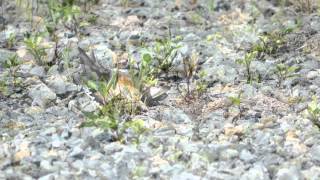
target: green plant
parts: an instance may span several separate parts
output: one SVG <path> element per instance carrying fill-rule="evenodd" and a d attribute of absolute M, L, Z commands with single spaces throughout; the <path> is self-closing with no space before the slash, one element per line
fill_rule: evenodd
<path fill-rule="evenodd" d="M 200 71 L 198 74 L 199 78 L 196 82 L 196 89 L 198 96 L 201 96 L 202 95 L 207 91 L 208 83 L 205 79 L 205 78 L 207 75 L 208 74 L 204 71 Z"/>
<path fill-rule="evenodd" d="M 4 80 L 0 80 L 0 95 L 7 96 L 8 94 L 8 87 L 5 81 Z"/>
<path fill-rule="evenodd" d="M 309 14 L 312 13 L 316 6 L 316 4 L 315 0 L 290 0 L 291 3 L 299 10 L 303 12 L 305 12 Z"/>
<path fill-rule="evenodd" d="M 242 59 L 240 59 L 236 60 L 237 63 L 244 66 L 245 68 L 247 80 L 247 83 L 251 83 L 253 79 L 253 74 L 251 70 L 251 65 L 252 61 L 256 58 L 257 54 L 257 51 L 252 51 L 254 52 L 250 52 L 246 53 L 244 58 Z"/>
<path fill-rule="evenodd" d="M 147 88 L 151 86 L 153 86 L 157 83 L 157 79 L 155 77 L 155 69 L 152 65 L 152 57 L 150 53 L 146 52 L 142 52 L 142 57 L 140 65 L 136 68 L 134 67 L 136 63 L 134 59 L 131 58 L 130 62 L 130 66 L 129 73 L 131 80 L 132 80 L 135 87 L 137 89 L 141 92 L 145 90 Z"/>
<path fill-rule="evenodd" d="M 233 120 L 234 122 L 237 118 L 241 118 L 243 115 L 243 108 L 241 107 L 242 99 L 242 92 L 243 91 L 239 92 L 237 96 L 230 96 L 228 97 L 232 104 L 233 105 L 237 107 L 239 111 L 239 113 Z"/>
<path fill-rule="evenodd" d="M 289 66 L 282 63 L 278 64 L 277 63 L 275 70 L 275 74 L 277 75 L 278 81 L 278 86 L 280 87 L 282 85 L 283 81 L 284 81 L 288 78 L 290 78 L 296 76 L 295 71 L 299 68 L 295 66 Z"/>
<path fill-rule="evenodd" d="M 57 1 L 53 0 L 49 0 L 47 4 L 49 13 L 50 21 L 54 23 L 56 26 L 58 23 L 62 23 L 64 26 L 65 27 L 70 30 L 76 34 L 78 34 L 78 32 L 80 21 L 79 22 L 80 7 L 75 5 L 73 1 L 68 2 L 66 1 L 62 3 L 60 3 Z"/>
<path fill-rule="evenodd" d="M 124 7 L 128 7 L 129 3 L 129 0 L 120 0 L 120 5 Z"/>
<path fill-rule="evenodd" d="M 307 111 L 310 119 L 319 129 L 320 127 L 320 123 L 319 119 L 320 115 L 320 105 L 318 103 L 317 97 L 313 96 L 315 97 L 312 97 L 312 101 L 308 106 Z"/>
<path fill-rule="evenodd" d="M 251 49 L 251 51 L 255 51 L 257 52 L 257 56 L 260 60 L 261 59 L 266 55 L 276 55 L 277 52 L 284 46 L 286 41 L 285 40 L 284 36 L 288 33 L 293 31 L 293 29 L 292 28 L 288 28 L 281 31 L 276 31 L 262 35 L 259 38 L 259 42 L 253 45 Z"/>
<path fill-rule="evenodd" d="M 210 11 L 213 12 L 215 8 L 215 0 L 209 0 L 208 6 Z"/>
<path fill-rule="evenodd" d="M 158 40 L 155 44 L 155 45 L 151 50 L 152 54 L 153 52 L 153 57 L 156 61 L 157 64 L 158 74 L 162 73 L 166 73 L 165 74 L 167 78 L 168 74 L 172 67 L 174 58 L 177 56 L 177 51 L 181 46 L 177 44 L 178 38 L 174 39 L 175 40 L 170 39 Z"/>
<path fill-rule="evenodd" d="M 30 34 L 24 39 L 24 43 L 26 46 L 27 50 L 33 57 L 35 61 L 38 65 L 46 65 L 44 57 L 47 55 L 46 50 L 46 48 L 41 45 L 41 44 L 43 40 L 43 36 L 41 33 L 37 33 L 33 35 L 30 35 Z"/>
<path fill-rule="evenodd" d="M 187 87 L 187 96 L 190 96 L 191 94 L 190 88 L 190 84 L 194 75 L 195 75 L 197 69 L 198 61 L 198 54 L 194 53 L 192 53 L 192 55 L 187 57 L 183 59 L 184 71 L 184 75 L 186 79 Z"/>
<path fill-rule="evenodd" d="M 16 73 L 18 65 L 22 63 L 21 62 L 17 55 L 14 55 L 10 57 L 2 63 L 3 67 L 7 68 L 6 69 L 1 75 L 0 80 L 0 94 L 7 96 L 11 93 L 12 88 L 10 87 L 15 87 L 15 86 L 20 84 L 21 82 L 21 78 L 17 78 Z"/>
<path fill-rule="evenodd" d="M 16 35 L 13 33 L 11 33 L 8 38 L 6 42 L 6 46 L 8 49 L 12 49 L 15 45 L 17 40 L 16 39 Z"/>
<path fill-rule="evenodd" d="M 4 61 L 3 65 L 5 68 L 9 68 L 19 66 L 17 65 L 21 64 L 21 61 L 19 60 L 17 55 L 14 55 L 8 58 L 8 59 Z"/>

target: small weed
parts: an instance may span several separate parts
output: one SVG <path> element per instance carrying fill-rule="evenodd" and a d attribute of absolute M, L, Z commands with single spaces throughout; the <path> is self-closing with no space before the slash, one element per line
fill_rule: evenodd
<path fill-rule="evenodd" d="M 130 128 L 137 134 L 142 133 L 143 129 L 143 121 L 130 121 L 123 123 L 129 117 L 140 112 L 139 100 L 137 100 L 134 98 L 129 98 L 124 95 L 124 92 L 120 91 L 120 93 L 114 93 L 115 89 L 118 87 L 118 83 L 123 83 L 120 79 L 118 71 L 113 71 L 112 76 L 109 81 L 97 81 L 99 82 L 91 81 L 87 81 L 87 86 L 94 91 L 96 91 L 95 96 L 100 98 L 101 106 L 98 112 L 91 114 L 87 114 L 87 121 L 82 126 L 95 126 L 100 128 L 105 129 L 113 130 L 116 134 L 115 138 L 120 141 L 124 140 L 123 134 Z M 142 83 L 138 85 L 143 87 Z M 141 77 L 140 81 L 143 81 Z M 140 76 L 144 76 L 140 74 Z"/>
<path fill-rule="evenodd" d="M 120 0 L 120 4 L 121 6 L 126 8 L 127 7 L 129 6 L 129 0 Z"/>
<path fill-rule="evenodd" d="M 191 94 L 190 88 L 190 84 L 194 75 L 195 75 L 197 69 L 198 61 L 198 54 L 197 54 L 193 52 L 192 55 L 185 58 L 184 58 L 183 62 L 184 68 L 184 74 L 186 79 L 187 87 L 187 96 L 190 96 Z"/>
<path fill-rule="evenodd" d="M 242 95 L 243 91 L 241 91 L 237 94 L 239 95 L 233 96 L 228 97 L 232 104 L 232 105 L 237 107 L 239 112 L 237 116 L 235 116 L 232 120 L 232 122 L 235 122 L 236 120 L 241 118 L 244 114 L 244 108 L 241 106 L 242 102 Z"/>
<path fill-rule="evenodd" d="M 7 68 L 15 67 L 19 65 L 20 63 L 21 65 L 21 61 L 19 60 L 17 55 L 14 55 L 10 57 L 3 63 L 3 65 L 6 69 Z"/>
<path fill-rule="evenodd" d="M 316 7 L 318 2 L 315 2 L 315 0 L 290 0 L 290 1 L 297 9 L 301 11 L 309 14 L 313 12 Z"/>
<path fill-rule="evenodd" d="M 76 34 L 78 34 L 79 26 L 79 17 L 80 11 L 81 13 L 80 7 L 75 5 L 74 2 L 70 2 L 66 3 L 67 2 L 61 3 L 60 3 L 54 0 L 50 0 L 47 5 L 48 6 L 49 16 L 51 20 L 50 21 L 56 23 L 54 24 L 58 24 L 60 22 L 68 29 Z"/>
<path fill-rule="evenodd" d="M 278 81 L 278 85 L 280 88 L 283 82 L 284 81 L 289 78 L 296 76 L 295 71 L 299 68 L 295 66 L 289 66 L 282 63 L 278 64 L 277 63 L 275 70 L 275 74 L 277 75 Z"/>
<path fill-rule="evenodd" d="M 181 47 L 176 43 L 177 39 L 173 40 L 169 39 L 164 39 L 166 40 L 158 40 L 155 45 L 151 50 L 151 52 L 153 52 L 154 59 L 156 60 L 157 64 L 158 74 L 163 73 L 167 76 L 172 67 L 174 58 L 177 56 L 177 50 Z"/>
<path fill-rule="evenodd" d="M 205 78 L 207 75 L 208 74 L 204 71 L 200 71 L 198 74 L 199 78 L 196 82 L 196 89 L 198 96 L 199 97 L 205 93 L 207 91 L 208 83 L 205 79 Z"/>
<path fill-rule="evenodd" d="M 143 52 L 142 55 L 142 60 L 140 64 L 137 68 L 134 67 L 136 63 L 134 59 L 132 59 L 131 57 L 129 74 L 134 85 L 140 92 L 144 91 L 145 89 L 151 86 L 153 86 L 157 83 L 157 79 L 155 77 L 155 73 L 156 69 L 152 66 L 152 55 L 147 52 Z"/>
<path fill-rule="evenodd" d="M 276 55 L 281 49 L 285 45 L 286 41 L 284 37 L 287 34 L 293 31 L 293 29 L 292 28 L 288 28 L 281 31 L 276 31 L 271 33 L 267 33 L 263 35 L 262 35 L 258 38 L 260 39 L 258 43 L 253 45 L 253 46 L 251 49 L 251 51 L 255 51 L 258 53 L 256 58 L 263 59 L 265 55 Z"/>
<path fill-rule="evenodd" d="M 247 83 L 251 83 L 253 79 L 253 73 L 251 69 L 251 65 L 252 61 L 256 58 L 257 54 L 257 51 L 252 51 L 254 52 L 250 52 L 246 53 L 244 59 L 240 59 L 236 60 L 237 63 L 244 66 L 245 68 L 247 80 Z"/>
<path fill-rule="evenodd" d="M 9 49 L 13 49 L 17 41 L 16 39 L 16 35 L 13 33 L 11 33 L 8 38 L 6 42 L 6 47 Z"/>
<path fill-rule="evenodd" d="M 4 80 L 0 80 L 0 95 L 6 96 L 10 95 L 8 93 L 8 87 L 5 81 Z"/>
<path fill-rule="evenodd" d="M 46 48 L 41 45 L 43 39 L 43 35 L 39 33 L 37 33 L 33 35 L 27 35 L 27 36 L 24 40 L 24 44 L 26 45 L 27 49 L 27 50 L 33 57 L 35 61 L 38 65 L 45 65 L 45 59 L 44 59 L 47 54 L 46 52 Z"/>
<path fill-rule="evenodd" d="M 320 105 L 318 103 L 317 97 L 314 96 L 312 99 L 312 101 L 308 106 L 307 111 L 310 119 L 319 129 L 320 127 L 320 123 L 319 119 L 320 115 Z"/>

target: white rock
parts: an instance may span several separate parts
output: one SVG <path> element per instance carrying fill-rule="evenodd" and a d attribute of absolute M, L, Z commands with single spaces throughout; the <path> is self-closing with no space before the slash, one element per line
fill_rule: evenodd
<path fill-rule="evenodd" d="M 246 172 L 241 176 L 240 180 L 267 180 L 271 179 L 269 178 L 267 169 L 263 166 L 261 165 L 257 165 L 253 167 L 248 171 Z"/>
<path fill-rule="evenodd" d="M 56 98 L 56 94 L 49 88 L 44 84 L 41 83 L 41 84 L 36 85 L 31 88 L 29 92 L 29 98 L 30 96 L 33 100 L 32 104 L 34 105 L 38 105 L 42 107 L 44 107 L 51 101 L 55 100 Z"/>
<path fill-rule="evenodd" d="M 292 167 L 279 169 L 279 170 L 276 175 L 276 180 L 298 180 L 302 179 L 301 174 L 301 173 L 298 169 L 297 167 L 293 166 Z"/>

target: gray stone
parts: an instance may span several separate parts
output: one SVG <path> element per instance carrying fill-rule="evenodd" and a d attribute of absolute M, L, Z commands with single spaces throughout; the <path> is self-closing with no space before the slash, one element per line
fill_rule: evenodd
<path fill-rule="evenodd" d="M 97 110 L 99 106 L 99 104 L 88 97 L 82 97 L 78 99 L 79 107 L 82 110 L 80 111 L 87 112 L 93 112 Z"/>
<path fill-rule="evenodd" d="M 75 146 L 69 154 L 70 158 L 71 157 L 82 159 L 84 155 L 84 150 L 80 147 L 76 146 L 76 148 Z"/>
<path fill-rule="evenodd" d="M 208 73 L 207 74 L 206 80 L 209 82 L 213 82 L 218 81 L 224 83 L 233 83 L 236 79 L 238 76 L 238 74 L 235 68 L 225 65 L 216 65 L 218 66 L 210 67 L 209 67 L 203 70 Z"/>
<path fill-rule="evenodd" d="M 177 123 L 177 124 L 182 123 L 187 123 L 191 122 L 191 120 L 187 114 L 183 111 L 181 109 L 173 108 L 171 109 L 167 109 L 163 111 L 163 119 L 167 121 Z"/>
<path fill-rule="evenodd" d="M 319 72 L 317 71 L 312 71 L 308 72 L 306 76 L 308 78 L 306 79 L 312 80 L 318 77 L 319 76 Z"/>
<path fill-rule="evenodd" d="M 270 179 L 268 173 L 267 169 L 262 165 L 255 165 L 255 166 L 249 169 L 250 170 L 246 172 L 241 176 L 240 180 L 268 180 Z"/>
<path fill-rule="evenodd" d="M 52 164 L 51 160 L 49 160 L 43 159 L 42 161 L 41 159 L 40 166 L 40 167 L 46 170 L 50 171 L 54 171 L 55 169 L 55 168 Z"/>
<path fill-rule="evenodd" d="M 239 158 L 245 162 L 248 163 L 253 162 L 256 158 L 256 156 L 251 153 L 251 152 L 246 149 L 243 149 L 240 153 L 240 154 Z"/>
<path fill-rule="evenodd" d="M 40 66 L 35 66 L 30 70 L 29 74 L 32 76 L 44 77 L 45 75 L 45 71 L 44 67 Z"/>
<path fill-rule="evenodd" d="M 301 180 L 302 178 L 300 170 L 296 167 L 294 166 L 290 166 L 292 167 L 279 169 L 276 175 L 276 180 Z"/>
<path fill-rule="evenodd" d="M 8 58 L 13 57 L 15 54 L 16 56 L 16 53 L 5 49 L 1 49 L 0 47 L 0 65 L 5 62 Z"/>
<path fill-rule="evenodd" d="M 310 152 L 312 160 L 314 160 L 320 162 L 320 145 L 314 145 L 310 150 Z"/>
<path fill-rule="evenodd" d="M 302 171 L 302 173 L 304 177 L 304 179 L 313 180 L 319 180 L 320 178 L 320 167 L 312 166 L 312 167 L 306 170 Z"/>
<path fill-rule="evenodd" d="M 257 89 L 251 85 L 249 84 L 243 84 L 241 88 L 243 93 L 243 95 L 242 93 L 243 97 L 247 98 L 254 97 L 257 91 Z"/>
<path fill-rule="evenodd" d="M 30 76 L 30 72 L 32 68 L 32 64 L 21 64 L 17 72 L 20 76 L 24 77 L 28 77 Z"/>
<path fill-rule="evenodd" d="M 109 69 L 113 67 L 113 64 L 115 60 L 115 53 L 113 51 L 109 49 L 109 45 L 107 44 L 100 43 L 100 44 L 94 46 L 94 53 L 98 64 L 102 66 L 102 68 L 107 69 Z"/>
<path fill-rule="evenodd" d="M 50 102 L 56 99 L 56 94 L 49 88 L 44 84 L 42 83 L 37 85 L 36 85 L 31 88 L 29 92 L 29 98 L 30 96 L 33 100 L 32 104 L 34 105 L 38 105 L 42 107 L 44 107 Z"/>
<path fill-rule="evenodd" d="M 169 179 L 174 180 L 199 180 L 202 178 L 200 177 L 187 172 L 183 172 L 177 175 L 175 175 L 171 178 Z"/>
<path fill-rule="evenodd" d="M 223 160 L 228 160 L 233 159 L 239 156 L 239 152 L 237 150 L 233 149 L 227 149 L 220 152 L 220 159 Z"/>
<path fill-rule="evenodd" d="M 48 174 L 39 178 L 39 180 L 54 180 L 56 176 L 55 175 L 53 172 L 52 174 Z"/>
<path fill-rule="evenodd" d="M 57 76 L 51 76 L 48 80 L 47 78 L 48 84 L 48 85 L 56 94 L 60 95 L 65 94 L 65 93 L 74 91 L 78 90 L 78 89 L 77 85 L 73 84 L 74 83 L 67 82 L 67 77 L 59 75 L 55 75 Z"/>

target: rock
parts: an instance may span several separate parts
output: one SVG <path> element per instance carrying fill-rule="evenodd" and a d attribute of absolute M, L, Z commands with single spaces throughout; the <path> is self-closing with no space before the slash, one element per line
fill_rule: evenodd
<path fill-rule="evenodd" d="M 55 75 L 57 76 L 51 76 L 51 77 L 47 79 L 48 85 L 57 95 L 61 95 L 66 93 L 78 90 L 78 86 L 72 83 L 68 82 L 67 81 L 67 77 L 59 75 Z"/>
<path fill-rule="evenodd" d="M 41 159 L 40 166 L 40 167 L 46 170 L 50 171 L 54 171 L 55 169 L 56 168 L 52 165 L 52 161 L 51 160 L 43 159 L 42 161 Z"/>
<path fill-rule="evenodd" d="M 213 144 L 209 144 L 207 148 L 203 150 L 203 154 L 206 156 L 209 161 L 209 162 L 213 162 L 219 159 L 220 155 L 220 152 L 226 150 L 228 147 L 228 145 Z"/>
<path fill-rule="evenodd" d="M 31 154 L 31 152 L 28 146 L 29 146 L 29 142 L 23 142 L 20 144 L 19 151 L 15 153 L 14 158 L 15 161 L 20 161 L 24 158 L 29 157 Z"/>
<path fill-rule="evenodd" d="M 294 166 L 290 166 L 292 167 L 279 169 L 276 175 L 276 180 L 298 180 L 302 179 L 301 173 L 299 169 L 298 171 L 298 168 Z"/>
<path fill-rule="evenodd" d="M 240 135 L 244 134 L 244 128 L 243 126 L 239 126 L 233 127 L 232 125 L 228 124 L 227 123 L 224 127 L 224 134 L 227 136 Z"/>
<path fill-rule="evenodd" d="M 199 180 L 202 178 L 200 177 L 187 172 L 183 172 L 177 175 L 175 175 L 171 178 L 169 179 L 176 180 Z"/>
<path fill-rule="evenodd" d="M 320 145 L 315 145 L 310 149 L 310 153 L 312 160 L 320 162 Z"/>
<path fill-rule="evenodd" d="M 33 100 L 32 104 L 34 105 L 38 105 L 42 107 L 44 107 L 50 102 L 56 99 L 56 94 L 49 88 L 44 84 L 42 83 L 37 85 L 36 85 L 31 88 L 29 92 L 29 98 L 30 96 Z"/>
<path fill-rule="evenodd" d="M 111 172 L 112 167 L 109 163 L 105 162 L 103 162 L 100 166 L 101 171 L 102 169 L 101 173 L 102 179 L 104 178 L 109 179 L 116 179 L 116 175 L 112 170 Z"/>
<path fill-rule="evenodd" d="M 40 177 L 38 180 L 54 180 L 56 177 L 54 173 L 51 173 Z"/>
<path fill-rule="evenodd" d="M 46 75 L 44 67 L 40 66 L 34 66 L 29 72 L 30 75 L 33 76 L 44 77 Z"/>
<path fill-rule="evenodd" d="M 243 149 L 240 153 L 240 154 L 239 158 L 245 162 L 248 163 L 253 162 L 256 158 L 256 156 L 251 153 L 251 152 L 246 149 Z"/>
<path fill-rule="evenodd" d="M 20 76 L 24 77 L 28 77 L 30 76 L 30 72 L 32 68 L 32 64 L 21 64 L 17 72 Z M 38 67 L 40 67 L 39 65 Z"/>
<path fill-rule="evenodd" d="M 255 165 L 255 166 L 249 169 L 250 170 L 246 172 L 241 176 L 240 180 L 268 180 L 270 179 L 268 173 L 267 169 L 262 165 Z"/>
<path fill-rule="evenodd" d="M 88 97 L 82 97 L 78 99 L 79 107 L 82 112 L 89 112 L 87 113 L 95 112 L 97 110 L 100 105 L 96 102 L 92 100 Z"/>
<path fill-rule="evenodd" d="M 203 70 L 208 73 L 207 74 L 206 80 L 209 82 L 213 82 L 218 81 L 224 83 L 232 83 L 237 79 L 238 75 L 236 69 L 232 67 L 225 65 L 219 65 L 212 67 L 208 67 L 208 68 Z"/>
<path fill-rule="evenodd" d="M 257 89 L 251 85 L 249 84 L 243 84 L 241 88 L 243 93 L 244 94 L 242 94 L 244 98 L 250 98 L 255 96 L 257 91 Z"/>
<path fill-rule="evenodd" d="M 312 80 L 319 76 L 319 72 L 317 71 L 311 71 L 309 72 L 308 72 L 307 76 L 306 74 L 307 79 Z"/>
<path fill-rule="evenodd" d="M 84 156 L 84 150 L 80 147 L 76 146 L 76 148 L 75 146 L 69 154 L 70 157 L 73 157 L 77 159 L 82 159 Z"/>
<path fill-rule="evenodd" d="M 306 170 L 302 171 L 302 173 L 304 177 L 304 179 L 312 180 L 316 180 L 320 179 L 320 167 L 312 166 L 312 167 Z"/>
<path fill-rule="evenodd" d="M 6 61 L 7 59 L 16 55 L 17 54 L 13 52 L 5 49 L 1 49 L 0 47 L 0 65 Z"/>
<path fill-rule="evenodd" d="M 117 58 L 115 53 L 111 50 L 109 49 L 109 45 L 107 44 L 99 43 L 101 44 L 94 45 L 93 50 L 94 48 L 94 53 L 98 64 L 102 66 L 102 68 L 107 69 L 109 69 L 113 67 L 113 63 L 117 62 L 116 59 Z"/>
<path fill-rule="evenodd" d="M 64 143 L 60 137 L 58 136 L 56 135 L 58 134 L 54 134 L 52 137 L 51 144 L 53 148 L 58 148 L 62 147 Z"/>
<path fill-rule="evenodd" d="M 175 108 L 171 109 L 167 109 L 163 111 L 163 119 L 167 121 L 177 123 L 177 124 L 184 123 L 190 123 L 191 121 L 191 120 L 188 115 L 183 112 L 182 110 Z"/>
<path fill-rule="evenodd" d="M 233 149 L 227 149 L 220 152 L 220 159 L 223 160 L 229 160 L 235 158 L 239 156 L 239 152 L 237 150 Z"/>

